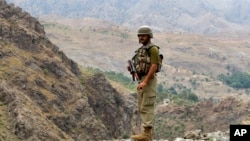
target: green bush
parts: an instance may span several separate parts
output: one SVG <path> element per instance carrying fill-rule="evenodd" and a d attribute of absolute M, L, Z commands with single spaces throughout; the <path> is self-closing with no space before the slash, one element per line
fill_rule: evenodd
<path fill-rule="evenodd" d="M 199 100 L 198 96 L 193 93 L 192 93 L 190 89 L 186 89 L 184 90 L 179 94 L 178 95 L 179 98 L 182 99 L 187 100 L 193 102 L 198 102 Z"/>
<path fill-rule="evenodd" d="M 131 90 L 136 90 L 136 85 L 135 83 L 137 82 L 133 82 L 132 78 L 126 76 L 122 73 L 121 72 L 109 71 L 103 71 L 99 69 L 95 68 L 88 67 L 87 70 L 88 68 L 88 72 L 90 72 L 94 74 L 97 73 L 101 73 L 105 75 L 105 77 L 106 77 L 111 80 L 117 82 L 121 84 L 125 87 Z"/>
<path fill-rule="evenodd" d="M 198 102 L 199 100 L 198 96 L 194 94 L 191 90 L 192 89 L 183 88 L 183 91 L 179 93 L 178 93 L 174 87 L 169 87 L 171 88 L 165 87 L 167 86 L 162 83 L 161 83 L 157 85 L 157 93 L 156 102 L 159 103 L 160 103 L 165 99 L 169 98 L 170 100 L 174 100 L 176 104 L 180 105 L 187 104 L 192 104 Z M 97 73 L 102 73 L 109 79 L 118 83 L 131 90 L 135 91 L 137 85 L 135 81 L 134 83 L 131 77 L 129 77 L 125 76 L 123 73 L 111 71 L 105 72 L 100 70 L 100 69 L 90 68 L 89 66 L 88 71 L 94 74 Z M 121 101 L 118 99 L 116 99 L 116 102 L 117 104 Z"/>
<path fill-rule="evenodd" d="M 220 74 L 218 77 L 220 81 L 221 81 L 225 84 L 231 87 L 240 89 L 241 88 L 250 88 L 250 74 L 245 72 L 237 72 L 235 73 L 234 73 L 230 75 L 226 75 Z"/>
<path fill-rule="evenodd" d="M 180 105 L 186 105 L 186 104 L 188 105 L 193 104 L 197 102 L 199 102 L 199 100 L 198 96 L 191 91 L 191 89 L 185 89 L 181 92 L 177 93 L 177 91 L 172 87 L 168 89 L 164 88 L 163 92 L 158 92 L 157 94 L 156 101 L 157 103 L 161 103 L 163 100 L 164 99 L 171 99 L 169 100 L 174 101 L 175 104 Z"/>

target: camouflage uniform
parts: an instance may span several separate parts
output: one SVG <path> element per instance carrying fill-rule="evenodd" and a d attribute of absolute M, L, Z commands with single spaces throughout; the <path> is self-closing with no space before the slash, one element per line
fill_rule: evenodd
<path fill-rule="evenodd" d="M 154 120 L 154 112 L 156 96 L 156 92 L 157 80 L 156 74 L 154 74 L 147 83 L 147 85 L 141 89 L 137 90 L 138 92 L 138 108 L 139 112 L 142 122 L 144 128 L 144 132 L 140 134 L 136 135 L 133 135 L 131 138 L 137 141 L 141 141 L 142 140 L 147 141 L 152 140 L 151 129 L 152 131 Z M 150 63 L 150 66 L 145 68 L 150 68 L 151 64 L 159 64 L 160 60 L 159 53 L 159 48 L 151 43 L 150 41 L 148 44 L 141 47 L 142 48 L 149 48 L 148 53 L 150 60 L 149 65 Z M 153 36 L 151 29 L 147 27 L 143 27 L 139 29 L 138 34 L 148 34 L 151 39 Z M 138 75 L 140 79 L 140 82 L 143 82 L 147 75 L 147 73 L 142 73 L 138 72 Z M 141 56 L 143 56 L 144 55 L 140 55 L 138 60 L 140 60 Z M 144 70 L 144 67 L 143 69 L 136 69 L 138 70 Z M 137 53 L 140 52 L 137 49 Z M 136 68 L 138 64 L 135 64 Z M 139 64 L 141 65 L 139 66 L 145 66 L 143 65 Z M 148 64 L 144 65 L 147 66 L 147 65 Z M 143 59 L 146 60 L 148 59 Z"/>

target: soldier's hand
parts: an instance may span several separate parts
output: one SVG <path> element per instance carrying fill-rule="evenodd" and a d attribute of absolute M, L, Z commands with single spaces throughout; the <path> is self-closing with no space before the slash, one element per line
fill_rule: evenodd
<path fill-rule="evenodd" d="M 137 87 L 137 90 L 143 89 L 147 84 L 147 82 L 146 84 L 143 80 L 143 82 L 139 83 Z"/>

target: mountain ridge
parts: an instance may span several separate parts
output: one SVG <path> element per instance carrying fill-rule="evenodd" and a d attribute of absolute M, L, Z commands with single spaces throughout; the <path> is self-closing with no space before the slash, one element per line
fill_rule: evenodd
<path fill-rule="evenodd" d="M 65 0 L 57 1 L 43 1 L 35 2 L 31 0 L 8 0 L 8 2 L 12 2 L 21 7 L 30 13 L 37 17 L 45 15 L 56 15 L 74 19 L 79 18 L 85 18 L 90 17 L 99 19 L 121 25 L 127 26 L 131 28 L 139 27 L 141 25 L 149 25 L 160 31 L 176 31 L 197 33 L 206 34 L 211 34 L 218 33 L 222 34 L 229 33 L 233 33 L 236 31 L 244 32 L 246 28 L 249 29 L 250 18 L 249 16 L 250 2 L 246 0 L 209 1 L 205 0 L 198 1 L 194 0 L 189 1 L 181 0 L 176 1 L 176 0 L 157 1 L 151 0 L 138 0 L 140 1 L 132 0 L 127 1 L 117 0 L 110 1 L 108 0 L 95 1 L 75 0 L 69 2 Z M 212 16 L 205 16 L 210 15 Z"/>
<path fill-rule="evenodd" d="M 12 5 L 8 5 L 4 0 L 0 0 L 0 68 L 0 128 L 0 140 L 10 141 L 33 140 L 65 140 L 69 141 L 78 140 L 94 140 L 120 138 L 125 135 L 128 136 L 130 133 L 131 125 L 132 113 L 135 103 L 129 94 L 124 96 L 112 87 L 109 81 L 105 78 L 103 74 L 98 74 L 90 76 L 81 72 L 77 64 L 65 54 L 45 36 L 45 32 L 42 25 L 33 17 L 28 13 Z M 100 105 L 106 109 L 100 113 Z M 115 127 L 110 128 L 110 120 Z M 98 99 L 106 99 L 104 102 Z M 112 130 L 105 130 L 109 128 Z"/>
<path fill-rule="evenodd" d="M 0 140 L 12 141 L 31 140 L 94 140 L 129 138 L 136 115 L 136 109 L 135 104 L 136 94 L 125 91 L 126 95 L 124 95 L 114 88 L 104 75 L 99 73 L 91 75 L 82 72 L 75 61 L 66 56 L 71 50 L 86 54 L 88 58 L 100 56 L 98 61 L 105 61 L 100 68 L 114 68 L 118 66 L 125 71 L 122 59 L 133 54 L 134 46 L 138 46 L 136 33 L 118 25 L 106 23 L 101 26 L 102 21 L 91 19 L 96 25 L 89 24 L 72 28 L 61 23 L 41 23 L 29 14 L 12 4 L 8 5 L 4 0 L 0 0 L 0 79 Z M 166 87 L 170 86 L 187 89 L 183 82 L 193 86 L 192 91 L 203 86 L 208 89 L 202 89 L 196 93 L 208 96 L 195 105 L 174 105 L 175 100 L 170 99 L 173 104 L 166 105 L 161 102 L 157 106 L 157 113 L 156 120 L 158 128 L 154 138 L 173 138 L 184 135 L 185 130 L 202 129 L 206 132 L 214 131 L 213 126 L 218 130 L 228 131 L 228 124 L 239 123 L 249 116 L 249 90 L 234 90 L 218 82 L 214 76 L 220 72 L 229 73 L 248 69 L 248 62 L 249 40 L 240 38 L 219 38 L 190 35 L 178 32 L 168 34 L 159 32 L 155 34 L 154 40 L 161 45 L 161 49 L 166 55 L 167 60 L 164 65 L 165 69 L 159 78 L 167 78 L 163 83 Z M 223 100 L 221 88 L 227 94 L 234 97 Z M 102 49 L 112 49 L 107 51 L 113 54 L 107 57 Z M 83 59 L 78 62 L 89 64 L 87 59 Z M 108 60 L 114 60 L 118 55 L 118 59 L 114 62 Z M 70 50 L 63 52 L 63 47 Z M 216 67 L 210 70 L 211 64 Z M 209 60 L 204 65 L 205 58 Z M 208 73 L 213 71 L 215 74 Z M 70 21 L 66 20 L 71 25 Z"/>

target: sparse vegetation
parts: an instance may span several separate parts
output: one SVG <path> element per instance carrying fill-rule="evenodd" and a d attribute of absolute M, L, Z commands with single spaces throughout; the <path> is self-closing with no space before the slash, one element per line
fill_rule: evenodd
<path fill-rule="evenodd" d="M 191 91 L 191 89 L 184 88 L 181 92 L 178 93 L 175 89 L 174 87 L 166 88 L 164 88 L 163 84 L 160 83 L 157 88 L 158 92 L 157 99 L 156 98 L 157 103 L 161 103 L 163 100 L 164 99 L 169 99 L 173 101 L 178 105 L 185 105 L 185 104 L 189 105 L 193 103 L 197 103 L 199 100 L 198 96 Z"/>
<path fill-rule="evenodd" d="M 239 89 L 244 88 L 242 89 L 249 88 L 250 88 L 250 74 L 246 72 L 236 72 L 230 75 L 227 75 L 221 74 L 218 76 L 219 80 L 226 84 L 226 85 L 230 85 L 228 86 Z"/>
<path fill-rule="evenodd" d="M 110 63 L 110 60 L 120 59 L 118 56 L 124 57 L 129 51 L 123 52 L 124 46 L 134 46 L 133 33 L 115 28 L 102 25 L 101 29 L 97 26 L 90 27 L 86 26 L 72 26 L 61 23 L 49 23 L 44 25 L 45 28 L 58 32 L 58 34 L 46 33 L 54 41 L 43 40 L 47 38 L 43 33 L 43 28 L 34 18 L 30 19 L 20 13 L 16 15 L 12 6 L 4 6 L 1 18 L 1 22 L 5 26 L 0 25 L 2 34 L 0 48 L 0 78 L 5 81 L 10 91 L 2 93 L 0 95 L 8 95 L 11 100 L 0 97 L 0 140 L 9 140 L 13 141 L 24 140 L 37 140 L 36 137 L 48 140 L 58 140 L 62 139 L 71 140 L 71 136 L 76 137 L 80 140 L 90 140 L 90 136 L 104 138 L 120 137 L 129 138 L 130 134 L 130 129 L 119 128 L 129 123 L 133 107 L 125 107 L 122 97 L 109 83 L 110 81 L 101 81 L 95 83 L 98 78 L 104 78 L 102 74 L 111 80 L 121 84 L 130 90 L 134 90 L 137 84 L 129 77 L 118 71 L 110 71 L 105 72 L 98 69 L 89 68 L 78 80 L 79 73 L 70 73 L 76 68 L 71 60 L 64 60 L 66 56 L 58 57 L 58 48 L 52 44 L 55 40 L 59 40 L 60 49 L 69 48 L 67 52 L 69 57 L 87 57 L 88 59 L 79 59 L 86 64 L 92 64 L 87 61 L 93 61 L 97 66 L 101 63 L 96 58 L 100 59 L 105 64 L 109 66 L 112 65 L 113 70 L 118 68 L 122 68 L 123 63 Z M 165 138 L 181 136 L 190 124 L 194 125 L 199 128 L 206 129 L 205 124 L 196 123 L 206 118 L 202 112 L 196 115 L 199 112 L 193 104 L 199 101 L 198 97 L 189 86 L 198 87 L 200 84 L 200 75 L 202 69 L 212 68 L 210 64 L 201 68 L 198 61 L 201 56 L 205 58 L 201 62 L 207 61 L 207 57 L 203 53 L 210 47 L 216 48 L 218 42 L 216 40 L 213 45 L 203 43 L 196 46 L 194 50 L 192 48 L 192 58 L 185 49 L 183 54 L 172 53 L 171 51 L 176 51 L 174 47 L 178 44 L 185 47 L 193 41 L 190 35 L 178 35 L 179 39 L 175 40 L 176 36 L 171 34 L 167 44 L 160 42 L 163 46 L 168 46 L 164 49 L 168 54 L 167 59 L 176 59 L 167 67 L 171 67 L 172 64 L 177 66 L 176 72 L 170 73 L 167 68 L 163 78 L 171 79 L 172 76 L 176 76 L 174 84 L 171 80 L 160 83 L 157 88 L 159 93 L 157 97 L 158 102 L 162 102 L 163 98 L 169 98 L 174 101 L 176 109 L 168 109 L 164 107 L 164 112 L 171 114 L 159 116 L 156 130 L 160 132 L 157 137 Z M 232 104 L 225 104 L 215 110 L 221 110 L 225 113 L 229 110 L 239 114 L 232 115 L 242 116 L 250 108 L 244 105 L 239 112 L 232 108 L 237 106 L 225 107 Z M 187 70 L 195 70 L 193 74 L 196 74 L 193 81 L 188 82 L 192 75 L 192 73 L 188 73 L 182 67 L 183 58 L 191 61 L 184 64 Z M 157 33 L 156 39 L 159 41 L 170 34 L 161 33 Z M 214 119 L 217 125 L 224 120 L 226 114 Z M 103 73 L 93 79 L 88 79 L 94 73 L 99 73 Z M 200 107 L 204 112 L 214 111 L 208 108 L 204 109 Z M 77 52 L 77 55 L 70 54 L 69 50 Z M 241 117 L 234 117 L 229 119 L 237 120 L 242 118 Z M 94 50 L 98 52 L 96 56 L 92 57 Z M 230 61 L 235 58 L 228 57 L 225 61 Z M 106 129 L 112 129 L 104 136 Z M 95 134 L 85 134 L 95 130 Z M 196 40 L 200 42 L 201 38 L 197 36 Z M 109 56 L 104 56 L 109 52 L 113 54 Z M 19 24 L 12 24 L 17 20 Z M 0 91 L 6 88 L 3 85 Z M 201 47 L 201 52 L 196 51 Z M 49 66 L 42 64 L 47 62 Z M 36 135 L 41 132 L 42 136 Z M 218 85 L 221 83 L 210 83 Z M 124 115 L 128 115 L 125 120 Z M 7 19 L 3 18 L 11 17 Z"/>
<path fill-rule="evenodd" d="M 107 72 L 100 70 L 100 69 L 88 67 L 87 70 L 89 73 L 93 75 L 93 74 L 98 73 L 103 73 L 107 78 L 111 80 L 119 83 L 123 85 L 124 87 L 129 89 L 130 90 L 135 90 L 136 86 L 135 83 L 137 82 L 133 82 L 132 78 L 130 78 L 124 75 L 123 73 L 111 71 Z"/>
<path fill-rule="evenodd" d="M 46 68 L 44 69 L 43 70 L 44 74 L 47 75 L 49 74 L 49 70 Z"/>
<path fill-rule="evenodd" d="M 175 137 L 182 136 L 184 134 L 186 127 L 183 121 L 179 120 L 177 121 L 175 116 L 167 116 L 167 118 L 163 118 L 163 115 L 158 115 L 157 119 L 155 123 L 155 132 L 154 134 L 156 139 L 166 138 L 167 139 L 173 139 Z M 172 123 L 166 122 L 169 120 L 174 120 L 177 122 L 170 122 Z"/>
<path fill-rule="evenodd" d="M 198 96 L 191 91 L 191 89 L 183 88 L 183 90 L 182 91 L 178 93 L 175 89 L 174 87 L 167 88 L 163 87 L 165 86 L 161 83 L 157 85 L 157 100 L 156 98 L 157 103 L 161 103 L 163 100 L 164 99 L 169 99 L 174 100 L 174 104 L 175 103 L 178 105 L 188 105 L 193 104 L 198 102 L 199 100 Z M 135 90 L 136 86 L 135 82 L 132 81 L 132 79 L 126 76 L 122 73 L 120 73 L 112 71 L 106 72 L 102 71 L 99 69 L 88 67 L 88 72 L 93 74 L 98 73 L 102 73 L 109 79 L 116 82 L 121 84 L 125 87 L 131 90 Z M 117 102 L 119 102 L 118 100 Z"/>

